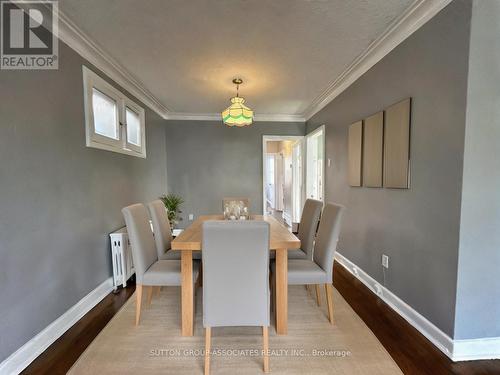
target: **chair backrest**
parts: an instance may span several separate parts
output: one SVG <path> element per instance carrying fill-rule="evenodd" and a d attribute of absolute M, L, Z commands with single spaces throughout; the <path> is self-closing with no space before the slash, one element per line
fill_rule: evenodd
<path fill-rule="evenodd" d="M 143 276 L 149 267 L 158 260 L 158 257 L 151 227 L 149 223 L 149 219 L 147 211 L 144 205 L 140 204 L 135 204 L 124 208 L 123 207 L 122 211 L 126 224 L 131 247 L 137 283 L 142 285 Z"/>
<path fill-rule="evenodd" d="M 320 200 L 308 199 L 305 202 L 299 226 L 298 237 L 301 242 L 301 248 L 307 255 L 307 259 L 312 260 L 313 258 L 314 241 L 318 227 L 318 223 L 321 215 L 321 211 L 323 204 Z"/>
<path fill-rule="evenodd" d="M 269 237 L 270 225 L 264 221 L 205 221 L 202 227 L 203 297 L 203 323 L 205 327 L 230 326 L 269 326 Z"/>
<path fill-rule="evenodd" d="M 235 202 L 243 202 L 244 205 L 250 209 L 250 201 L 248 197 L 224 197 L 222 203 L 222 208 L 223 212 L 224 210 L 226 203 Z"/>
<path fill-rule="evenodd" d="M 333 267 L 334 257 L 340 232 L 342 216 L 345 209 L 344 206 L 332 203 L 328 203 L 323 210 L 318 232 L 316 239 L 314 253 L 314 262 L 320 266 L 323 270 L 327 272 L 329 282 L 333 282 Z"/>
<path fill-rule="evenodd" d="M 161 200 L 156 200 L 149 203 L 148 208 L 151 218 L 153 226 L 154 236 L 158 257 L 161 258 L 167 251 L 171 249 L 172 234 L 167 212 L 165 206 Z"/>

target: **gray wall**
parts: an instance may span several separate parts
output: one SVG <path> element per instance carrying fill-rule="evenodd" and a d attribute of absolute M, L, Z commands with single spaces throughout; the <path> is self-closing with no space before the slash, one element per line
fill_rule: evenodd
<path fill-rule="evenodd" d="M 82 65 L 86 61 L 61 42 L 59 71 L 0 71 L 0 302 L 0 362 L 33 337 L 111 275 L 111 262 L 108 233 L 124 225 L 120 211 L 123 206 L 156 197 L 166 189 L 166 159 L 164 120 L 150 110 L 146 110 L 147 141 L 147 160 L 85 147 L 85 134 L 83 104 Z"/>
<path fill-rule="evenodd" d="M 192 213 L 196 216 L 203 214 L 222 213 L 222 198 L 226 196 L 240 196 L 249 197 L 251 202 L 251 212 L 262 214 L 262 135 L 304 135 L 305 129 L 305 123 L 279 123 L 257 122 L 248 127 L 242 128 L 230 128 L 224 125 L 219 121 L 167 121 L 166 142 L 168 153 L 167 163 L 169 192 L 179 193 L 185 200 L 182 210 L 184 219 L 179 223 L 181 228 L 188 224 L 188 214 Z"/>
<path fill-rule="evenodd" d="M 500 2 L 496 0 L 481 0 L 473 3 L 471 31 L 465 148 L 463 182 L 461 224 L 455 334 L 456 339 L 464 339 L 500 336 L 500 173 L 499 163 L 500 153 L 500 23 Z"/>
<path fill-rule="evenodd" d="M 308 133 L 321 124 L 326 124 L 326 155 L 333 161 L 326 173 L 326 199 L 347 205 L 347 211 L 339 245 L 341 253 L 363 269 L 450 336 L 454 336 L 454 321 L 460 213 L 469 38 L 471 1 L 456 0 L 384 58 L 307 123 Z M 411 141 L 411 188 L 407 190 L 356 188 L 349 187 L 347 177 L 347 129 L 350 124 L 407 97 L 413 97 Z M 384 279 L 380 258 L 383 253 L 390 255 L 390 267 Z"/>

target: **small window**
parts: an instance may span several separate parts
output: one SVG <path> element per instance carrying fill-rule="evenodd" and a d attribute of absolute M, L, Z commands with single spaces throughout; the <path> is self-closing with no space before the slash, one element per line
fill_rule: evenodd
<path fill-rule="evenodd" d="M 94 123 L 94 129 L 95 133 L 103 136 L 117 140 L 119 139 L 119 125 L 117 113 L 118 109 L 117 102 L 93 87 L 92 99 Z"/>
<path fill-rule="evenodd" d="M 126 111 L 127 131 L 127 141 L 132 144 L 137 146 L 141 146 L 140 123 L 140 119 L 138 114 L 132 110 L 126 107 Z"/>
<path fill-rule="evenodd" d="M 107 82 L 85 67 L 83 67 L 83 72 L 85 103 L 86 131 L 86 146 L 146 158 L 145 140 L 145 120 L 144 109 L 129 99 Z"/>

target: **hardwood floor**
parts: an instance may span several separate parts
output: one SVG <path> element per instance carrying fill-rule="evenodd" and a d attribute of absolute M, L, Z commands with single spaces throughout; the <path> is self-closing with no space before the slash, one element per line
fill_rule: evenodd
<path fill-rule="evenodd" d="M 71 328 L 48 348 L 23 371 L 22 374 L 49 374 L 54 375 L 61 374 L 65 374 L 89 345 L 134 292 L 135 290 L 135 283 L 129 283 L 130 285 L 124 289 L 119 289 L 117 294 L 111 293 L 92 309 Z"/>
<path fill-rule="evenodd" d="M 334 269 L 334 285 L 348 303 L 374 333 L 405 374 L 420 375 L 461 374 L 465 375 L 500 374 L 500 360 L 484 361 L 471 361 L 454 363 L 438 349 L 433 346 L 427 339 L 395 312 L 364 285 L 339 264 L 335 262 Z"/>
<path fill-rule="evenodd" d="M 336 263 L 334 267 L 334 286 L 374 333 L 405 374 L 417 375 L 421 374 L 430 375 L 450 374 L 471 375 L 500 374 L 500 360 L 488 361 L 478 361 L 454 363 L 436 348 L 422 335 L 375 295 L 365 286 L 340 265 Z M 125 289 L 121 289 L 117 295 L 111 294 L 95 307 L 43 353 L 25 370 L 22 374 L 65 374 L 86 348 L 133 293 L 136 285 L 132 284 Z"/>

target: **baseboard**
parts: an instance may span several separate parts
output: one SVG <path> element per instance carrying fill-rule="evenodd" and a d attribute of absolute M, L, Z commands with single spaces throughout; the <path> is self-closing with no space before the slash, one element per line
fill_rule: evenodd
<path fill-rule="evenodd" d="M 459 340 L 454 340 L 453 347 L 453 360 L 456 361 L 482 360 L 487 359 L 500 359 L 500 337 L 494 337 L 492 338 L 471 339 Z"/>
<path fill-rule="evenodd" d="M 433 344 L 453 361 L 458 361 L 488 359 L 495 359 L 500 358 L 500 338 L 486 338 L 466 340 L 454 340 L 406 303 L 374 279 L 359 267 L 344 256 L 337 252 L 334 259 L 345 268 L 365 285 L 388 305 L 397 313 L 429 340 Z"/>
<path fill-rule="evenodd" d="M 35 359 L 88 312 L 111 292 L 113 288 L 113 279 L 109 278 L 88 294 L 42 331 L 3 361 L 0 365 L 0 374 L 18 374 L 23 370 Z"/>

